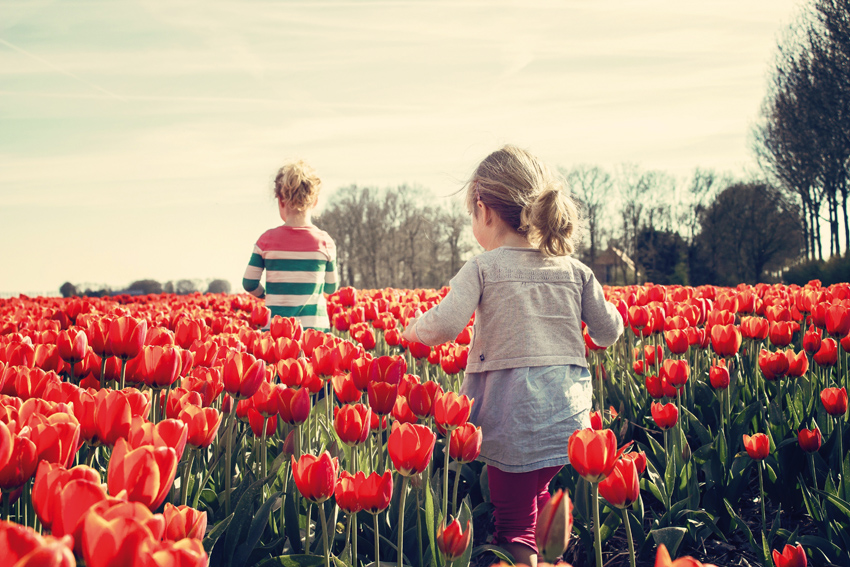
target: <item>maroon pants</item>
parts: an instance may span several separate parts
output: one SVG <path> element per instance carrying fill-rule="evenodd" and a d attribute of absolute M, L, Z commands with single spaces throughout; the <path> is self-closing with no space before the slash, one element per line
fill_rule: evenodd
<path fill-rule="evenodd" d="M 549 483 L 560 470 L 561 466 L 550 467 L 523 473 L 508 473 L 491 465 L 487 467 L 491 501 L 495 507 L 495 536 L 497 545 L 508 543 L 522 543 L 537 552 L 535 533 L 538 513 L 549 500 L 551 496 L 548 489 Z"/>

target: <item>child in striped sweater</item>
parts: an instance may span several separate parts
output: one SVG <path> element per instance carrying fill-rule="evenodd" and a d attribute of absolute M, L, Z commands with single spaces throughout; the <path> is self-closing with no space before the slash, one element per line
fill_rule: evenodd
<path fill-rule="evenodd" d="M 285 164 L 277 173 L 274 183 L 274 191 L 283 225 L 264 232 L 257 241 L 243 279 L 243 288 L 256 297 L 264 297 L 266 305 L 271 311 L 271 316 L 296 317 L 304 327 L 327 331 L 330 327 L 324 293 L 332 293 L 337 289 L 336 252 L 335 243 L 329 235 L 312 224 L 311 215 L 321 188 L 321 181 L 311 166 L 300 160 Z M 266 273 L 266 287 L 259 282 L 264 269 Z"/>

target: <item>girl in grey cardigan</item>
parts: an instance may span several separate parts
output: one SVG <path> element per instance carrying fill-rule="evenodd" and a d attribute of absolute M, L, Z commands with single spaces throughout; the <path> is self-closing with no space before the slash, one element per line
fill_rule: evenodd
<path fill-rule="evenodd" d="M 567 440 L 575 430 L 588 427 L 592 387 L 585 357 L 582 321 L 596 345 L 611 346 L 623 332 L 622 320 L 614 305 L 606 302 L 601 286 L 589 268 L 571 256 L 578 232 L 579 214 L 563 183 L 533 155 L 515 146 L 506 146 L 484 158 L 467 185 L 465 196 L 475 238 L 486 251 L 468 261 L 450 282 L 451 289 L 441 303 L 413 321 L 406 328 L 404 338 L 432 346 L 453 340 L 475 314 L 473 339 L 461 392 L 474 399 L 470 421 L 482 428 L 483 438 L 480 459 L 488 465 L 491 499 L 495 507 L 496 540 L 521 563 L 535 566 L 537 552 L 534 534 L 538 512 L 549 499 L 548 483 L 568 461 Z"/>

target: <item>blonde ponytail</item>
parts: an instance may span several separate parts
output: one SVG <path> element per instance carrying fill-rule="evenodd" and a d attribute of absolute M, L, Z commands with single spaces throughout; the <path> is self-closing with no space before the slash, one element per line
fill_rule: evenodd
<path fill-rule="evenodd" d="M 575 238 L 577 234 L 577 226 L 579 219 L 578 208 L 573 200 L 560 185 L 550 185 L 539 193 L 530 206 L 524 212 L 525 223 L 529 228 L 528 239 L 546 256 L 564 256 L 572 254 L 575 248 Z"/>

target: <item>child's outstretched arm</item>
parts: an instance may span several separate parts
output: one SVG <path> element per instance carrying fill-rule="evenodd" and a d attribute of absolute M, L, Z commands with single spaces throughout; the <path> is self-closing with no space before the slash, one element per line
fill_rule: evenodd
<path fill-rule="evenodd" d="M 623 320 L 616 306 L 606 301 L 602 287 L 595 276 L 591 275 L 589 279 L 585 284 L 582 293 L 582 319 L 587 325 L 587 331 L 594 343 L 602 347 L 607 347 L 613 344 L 619 338 L 623 331 Z"/>
<path fill-rule="evenodd" d="M 419 317 L 412 320 L 408 325 L 403 335 L 406 339 L 432 346 L 454 340 L 468 323 L 480 301 L 483 288 L 483 284 L 477 262 L 473 259 L 466 263 L 450 282 L 450 290 L 440 303 Z"/>
<path fill-rule="evenodd" d="M 262 250 L 255 244 L 254 249 L 245 272 L 242 283 L 244 290 L 257 297 L 263 298 L 266 292 L 260 282 L 260 279 L 264 270 L 264 260 L 262 254 Z"/>

